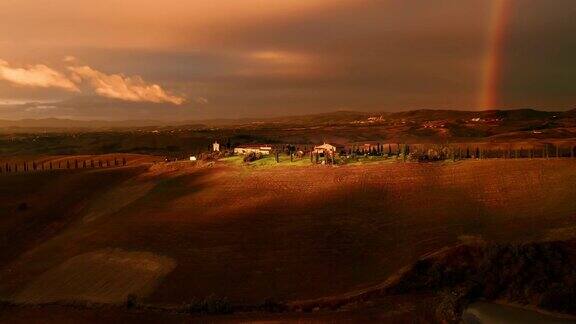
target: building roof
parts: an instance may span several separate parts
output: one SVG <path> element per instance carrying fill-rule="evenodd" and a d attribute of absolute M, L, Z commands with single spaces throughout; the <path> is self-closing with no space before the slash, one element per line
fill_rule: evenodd
<path fill-rule="evenodd" d="M 235 148 L 244 149 L 256 149 L 269 150 L 273 149 L 271 145 L 261 144 L 251 144 L 249 145 L 240 145 L 235 147 Z"/>
<path fill-rule="evenodd" d="M 324 143 L 324 144 L 317 146 L 314 147 L 315 150 L 322 150 L 320 149 L 329 150 L 334 150 L 338 148 L 342 148 L 344 146 L 338 145 L 333 145 L 328 143 Z"/>

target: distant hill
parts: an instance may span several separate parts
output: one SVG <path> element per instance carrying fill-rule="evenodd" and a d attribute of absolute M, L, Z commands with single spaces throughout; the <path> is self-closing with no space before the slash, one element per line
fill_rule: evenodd
<path fill-rule="evenodd" d="M 446 110 L 434 110 L 422 109 L 417 110 L 398 112 L 374 112 L 340 111 L 317 114 L 263 118 L 219 119 L 174 121 L 142 120 L 109 121 L 101 120 L 79 120 L 50 118 L 42 119 L 0 120 L 0 129 L 24 130 L 31 129 L 37 130 L 42 129 L 48 130 L 59 129 L 84 129 L 88 130 L 120 128 L 186 126 L 203 127 L 227 127 L 243 125 L 301 125 L 305 126 L 318 125 L 330 125 L 347 124 L 356 122 L 360 123 L 364 121 L 400 120 L 414 122 L 438 121 L 455 122 L 476 118 L 489 119 L 501 119 L 510 122 L 527 122 L 551 118 L 559 119 L 576 117 L 576 109 L 563 112 L 540 111 L 532 109 L 502 110 L 470 111 Z"/>
<path fill-rule="evenodd" d="M 129 120 L 117 121 L 95 120 L 79 120 L 52 118 L 47 118 L 43 119 L 26 119 L 11 121 L 13 120 L 0 120 L 0 129 L 25 130 L 37 130 L 41 129 L 52 130 L 80 129 L 89 130 L 97 130 L 120 129 L 140 127 L 178 126 L 184 123 L 180 122 L 165 122 L 154 120 Z M 194 125 L 201 127 L 205 126 L 196 122 Z M 185 122 L 184 124 L 191 125 L 193 124 L 190 122 Z"/>

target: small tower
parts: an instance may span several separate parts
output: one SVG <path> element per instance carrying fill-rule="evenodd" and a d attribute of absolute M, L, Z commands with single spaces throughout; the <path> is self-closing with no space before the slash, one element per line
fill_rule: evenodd
<path fill-rule="evenodd" d="M 220 145 L 216 140 L 213 144 L 213 151 L 215 152 L 219 152 L 220 150 Z"/>

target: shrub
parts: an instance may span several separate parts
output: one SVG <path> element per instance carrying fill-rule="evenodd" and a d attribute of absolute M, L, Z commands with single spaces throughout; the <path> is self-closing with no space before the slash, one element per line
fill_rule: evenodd
<path fill-rule="evenodd" d="M 127 309 L 132 309 L 136 307 L 137 305 L 137 296 L 134 294 L 129 294 L 128 296 L 127 294 L 125 305 Z"/>
<path fill-rule="evenodd" d="M 555 311 L 568 312 L 573 312 L 576 308 L 576 290 L 572 287 L 558 286 L 550 289 L 544 293 L 542 295 L 538 306 L 547 309 Z"/>
<path fill-rule="evenodd" d="M 255 161 L 260 159 L 263 157 L 261 153 L 250 152 L 244 156 L 243 161 L 247 163 Z"/>
<path fill-rule="evenodd" d="M 218 297 L 214 295 L 211 295 L 203 299 L 194 299 L 186 305 L 186 312 L 194 314 L 207 314 L 211 315 L 224 314 L 229 314 L 233 313 L 233 309 L 232 305 L 226 297 Z"/>

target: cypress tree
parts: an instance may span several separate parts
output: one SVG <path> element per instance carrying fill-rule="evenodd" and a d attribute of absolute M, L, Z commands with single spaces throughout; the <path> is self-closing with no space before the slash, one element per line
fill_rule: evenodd
<path fill-rule="evenodd" d="M 403 161 L 406 162 L 408 154 L 409 154 L 409 148 L 408 144 L 404 144 Z"/>

